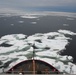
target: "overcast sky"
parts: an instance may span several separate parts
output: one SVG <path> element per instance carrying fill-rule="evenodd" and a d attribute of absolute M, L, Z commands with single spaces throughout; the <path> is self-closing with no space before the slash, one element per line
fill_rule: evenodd
<path fill-rule="evenodd" d="M 76 7 L 76 0 L 0 0 L 0 12 L 6 10 L 6 9 L 9 10 L 16 10 L 14 11 L 18 10 L 21 11 L 25 9 L 25 10 L 31 7 L 35 8 L 38 7 L 36 8 L 40 7 L 38 8 L 42 7 L 40 8 L 45 7 L 43 8 L 48 7 L 61 7 L 73 9 Z"/>

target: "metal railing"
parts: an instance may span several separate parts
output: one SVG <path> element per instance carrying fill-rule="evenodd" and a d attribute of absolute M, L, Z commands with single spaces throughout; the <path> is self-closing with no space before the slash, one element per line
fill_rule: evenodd
<path fill-rule="evenodd" d="M 52 71 L 46 71 L 48 72 L 44 71 L 34 71 L 36 72 L 30 71 L 21 71 L 23 72 L 17 71 L 8 71 L 10 72 L 5 72 L 2 74 L 21 74 L 19 73 L 26 74 L 63 74 L 63 72 L 62 72 L 54 71 L 56 72 Z M 66 74 L 67 74 L 67 73 L 66 72 Z"/>

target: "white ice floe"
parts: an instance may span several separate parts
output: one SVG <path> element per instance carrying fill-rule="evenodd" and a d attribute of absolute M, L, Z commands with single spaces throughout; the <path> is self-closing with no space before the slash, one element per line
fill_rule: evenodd
<path fill-rule="evenodd" d="M 31 19 L 38 18 L 38 17 L 31 15 L 23 15 L 25 16 L 21 16 L 21 18 L 26 18 Z"/>
<path fill-rule="evenodd" d="M 72 32 L 68 30 L 59 30 L 57 31 L 64 34 L 75 35 L 76 35 L 76 33 Z"/>
<path fill-rule="evenodd" d="M 68 20 L 74 20 L 74 18 L 68 18 L 70 17 L 66 18 Z"/>
<path fill-rule="evenodd" d="M 24 21 L 19 21 L 19 23 L 24 23 Z"/>
<path fill-rule="evenodd" d="M 27 37 L 27 35 L 19 34 L 15 36 L 20 39 L 25 39 L 23 38 Z"/>
<path fill-rule="evenodd" d="M 37 24 L 37 22 L 31 22 L 31 24 Z"/>
<path fill-rule="evenodd" d="M 63 26 L 69 26 L 69 24 L 63 24 Z"/>
<path fill-rule="evenodd" d="M 70 42 L 67 40 L 72 40 L 72 38 L 70 37 L 66 37 L 65 34 L 68 35 L 72 35 L 70 36 L 74 35 L 72 36 L 76 35 L 76 33 L 72 32 L 68 30 L 61 30 L 61 29 L 57 31 L 59 32 L 53 32 L 45 33 L 41 34 L 43 33 L 39 33 L 32 35 L 28 36 L 23 34 L 14 34 L 2 36 L 0 39 L 0 62 L 1 60 L 2 64 L 0 64 L 0 74 L 2 71 L 3 66 L 2 68 L 1 66 L 5 64 L 6 62 L 11 61 L 9 65 L 5 68 L 4 69 L 4 71 L 6 71 L 13 67 L 15 65 L 25 60 L 32 59 L 33 57 L 33 51 L 35 51 L 35 59 L 38 59 L 46 62 L 52 65 L 56 68 L 61 72 L 69 73 L 74 74 L 76 74 L 76 66 L 73 62 L 72 64 L 73 58 L 73 57 L 69 55 L 70 56 L 66 55 L 60 55 L 60 52 L 64 50 L 66 50 L 66 45 L 69 45 Z M 4 45 L 5 46 L 1 45 L 4 43 L 10 45 L 9 47 L 8 47 Z"/>
<path fill-rule="evenodd" d="M 14 24 L 11 24 L 11 26 L 14 26 Z"/>
<path fill-rule="evenodd" d="M 41 49 L 46 47 L 46 44 L 45 43 L 41 43 L 35 42 L 35 44 L 34 44 L 36 47 Z"/>

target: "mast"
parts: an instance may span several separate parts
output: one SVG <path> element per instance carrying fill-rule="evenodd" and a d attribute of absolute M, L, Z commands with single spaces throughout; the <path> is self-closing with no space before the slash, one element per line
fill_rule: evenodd
<path fill-rule="evenodd" d="M 35 54 L 35 50 L 33 48 L 33 74 L 35 74 L 35 62 L 34 58 Z"/>

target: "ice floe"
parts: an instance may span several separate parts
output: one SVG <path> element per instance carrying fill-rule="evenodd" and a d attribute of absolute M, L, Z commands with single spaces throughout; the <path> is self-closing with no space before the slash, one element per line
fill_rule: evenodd
<path fill-rule="evenodd" d="M 25 16 L 21 16 L 21 18 L 26 18 L 31 19 L 38 18 L 38 17 L 30 15 L 23 15 Z"/>
<path fill-rule="evenodd" d="M 19 23 L 24 23 L 24 21 L 19 21 Z"/>
<path fill-rule="evenodd" d="M 63 24 L 63 26 L 69 26 L 69 24 Z"/>
<path fill-rule="evenodd" d="M 14 24 L 11 24 L 11 26 L 14 26 Z"/>
<path fill-rule="evenodd" d="M 69 18 L 68 16 L 67 20 L 74 20 L 74 18 Z"/>
<path fill-rule="evenodd" d="M 37 24 L 37 22 L 31 22 L 31 24 Z"/>
<path fill-rule="evenodd" d="M 75 35 L 76 35 L 76 33 L 72 32 L 68 30 L 59 30 L 57 31 L 64 34 Z"/>

